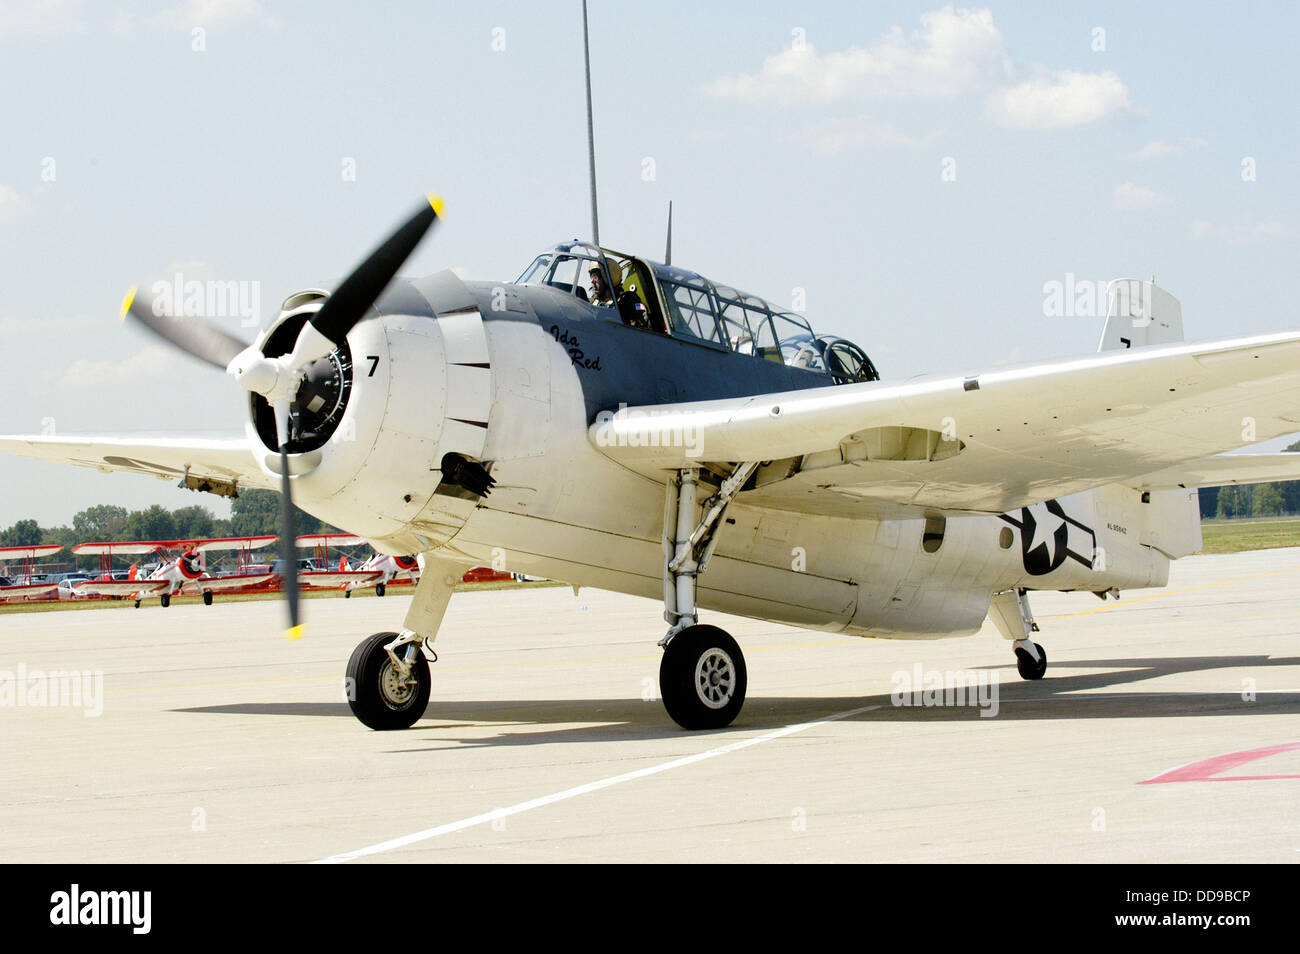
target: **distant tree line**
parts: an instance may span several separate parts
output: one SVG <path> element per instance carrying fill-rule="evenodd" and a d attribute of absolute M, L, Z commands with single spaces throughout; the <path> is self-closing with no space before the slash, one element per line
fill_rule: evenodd
<path fill-rule="evenodd" d="M 27 546 L 57 543 L 69 548 L 77 543 L 146 540 L 182 540 L 279 534 L 279 492 L 248 488 L 233 500 L 230 519 L 217 519 L 208 508 L 198 505 L 169 510 L 159 505 L 140 510 L 131 510 L 117 505 L 107 504 L 90 507 L 76 514 L 71 525 L 43 528 L 33 519 L 23 519 L 0 531 L 0 546 Z M 296 508 L 298 534 L 330 532 L 336 529 Z M 88 556 L 75 559 L 79 568 L 92 569 L 98 566 L 98 557 Z M 64 554 L 63 560 L 70 562 L 72 558 Z"/>
<path fill-rule="evenodd" d="M 1248 485 L 1231 485 L 1214 488 L 1203 488 L 1199 492 L 1201 518 L 1219 518 L 1223 519 L 1300 514 L 1300 480 Z M 1300 452 L 1300 440 L 1284 448 L 1285 452 Z"/>

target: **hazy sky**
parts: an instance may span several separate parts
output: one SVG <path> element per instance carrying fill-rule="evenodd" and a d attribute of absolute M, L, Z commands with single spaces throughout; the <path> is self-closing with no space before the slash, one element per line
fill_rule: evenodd
<path fill-rule="evenodd" d="M 1151 276 L 1181 300 L 1189 340 L 1300 328 L 1300 309 L 1290 288 L 1300 262 L 1297 5 L 1077 3 L 1067 12 L 1032 3 L 966 9 L 909 3 L 590 3 L 602 241 L 608 246 L 660 258 L 668 199 L 674 200 L 674 262 L 786 305 L 801 288 L 813 326 L 860 342 L 887 378 L 959 372 L 1095 350 L 1102 318 L 1044 314 L 1045 283 Z M 4 433 L 228 435 L 241 432 L 245 401 L 234 383 L 118 322 L 117 305 L 129 284 L 166 277 L 243 282 L 260 290 L 263 319 L 292 291 L 343 274 L 431 188 L 446 196 L 447 221 L 407 264 L 410 275 L 456 266 L 469 278 L 512 280 L 541 248 L 589 233 L 580 3 L 328 3 L 204 0 L 177 3 L 0 1 L 0 348 Z M 225 506 L 153 480 L 0 457 L 0 527 L 29 515 L 50 526 L 95 503 Z"/>

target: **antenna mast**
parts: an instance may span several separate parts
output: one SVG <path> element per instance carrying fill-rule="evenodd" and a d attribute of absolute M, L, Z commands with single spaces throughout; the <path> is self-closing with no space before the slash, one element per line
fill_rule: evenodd
<path fill-rule="evenodd" d="M 594 150 L 594 136 L 588 28 L 587 3 L 583 0 L 584 59 L 585 65 L 588 143 L 591 199 L 592 234 L 593 243 L 599 245 L 595 157 Z"/>

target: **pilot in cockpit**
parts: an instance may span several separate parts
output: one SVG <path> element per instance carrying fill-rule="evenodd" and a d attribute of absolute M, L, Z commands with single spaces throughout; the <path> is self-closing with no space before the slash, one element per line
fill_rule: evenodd
<path fill-rule="evenodd" d="M 597 261 L 590 265 L 589 272 L 592 288 L 590 303 L 599 306 L 612 307 L 615 303 L 612 292 L 606 281 L 601 265 Z"/>

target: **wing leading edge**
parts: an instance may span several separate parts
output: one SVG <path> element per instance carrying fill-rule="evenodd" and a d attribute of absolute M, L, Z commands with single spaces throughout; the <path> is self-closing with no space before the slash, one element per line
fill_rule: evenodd
<path fill-rule="evenodd" d="M 208 489 L 220 493 L 238 487 L 277 489 L 278 479 L 264 475 L 243 438 L 218 439 L 27 436 L 0 436 L 0 451 L 20 456 L 97 469 L 102 472 L 121 472 L 143 474 L 174 481 L 187 480 L 194 489 Z"/>

